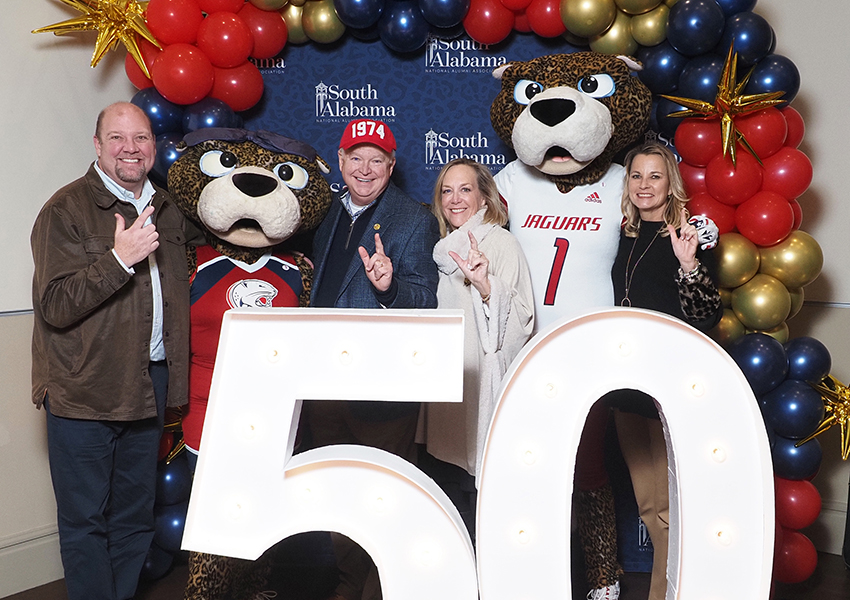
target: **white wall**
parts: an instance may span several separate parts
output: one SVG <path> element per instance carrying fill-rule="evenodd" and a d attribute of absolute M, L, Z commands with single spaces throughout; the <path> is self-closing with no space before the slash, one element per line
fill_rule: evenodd
<path fill-rule="evenodd" d="M 43 413 L 33 410 L 29 397 L 30 343 L 31 324 L 29 231 L 39 208 L 56 189 L 82 174 L 93 157 L 91 138 L 97 112 L 112 101 L 131 99 L 134 90 L 123 75 L 123 50 L 108 55 L 94 71 L 88 66 L 95 41 L 93 34 L 79 34 L 58 38 L 49 34 L 31 35 L 30 30 L 79 15 L 56 0 L 31 0 L 12 10 L 6 1 L 0 23 L 4 51 L 0 66 L 0 126 L 5 142 L 0 149 L 0 201 L 5 215 L 0 221 L 0 237 L 9 252 L 0 269 L 5 292 L 0 295 L 0 547 L 0 598 L 61 577 L 55 526 L 55 510 L 47 467 Z M 792 336 L 812 335 L 826 344 L 833 357 L 833 374 L 846 383 L 850 377 L 850 267 L 847 262 L 847 226 L 850 209 L 844 197 L 847 187 L 846 144 L 850 134 L 845 105 L 850 93 L 847 66 L 850 62 L 850 44 L 843 28 L 848 11 L 845 0 L 827 0 L 805 3 L 795 0 L 760 0 L 756 9 L 776 29 L 777 52 L 793 60 L 802 73 L 802 88 L 793 104 L 806 121 L 807 133 L 801 148 L 814 163 L 815 174 L 812 186 L 800 200 L 804 214 L 803 229 L 814 235 L 825 251 L 825 265 L 821 277 L 806 289 L 807 305 L 790 324 Z M 838 430 L 822 435 L 826 459 L 815 481 L 823 497 L 824 509 L 819 522 L 807 531 L 820 550 L 840 554 L 846 508 L 850 465 L 838 459 Z"/>

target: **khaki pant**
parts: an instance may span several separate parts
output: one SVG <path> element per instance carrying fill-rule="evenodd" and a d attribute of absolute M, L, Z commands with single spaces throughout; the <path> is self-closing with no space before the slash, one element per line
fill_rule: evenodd
<path fill-rule="evenodd" d="M 640 515 L 649 532 L 653 545 L 654 553 L 649 600 L 665 600 L 667 585 L 666 574 L 669 530 L 669 503 L 667 449 L 661 421 L 636 414 L 615 410 L 615 423 L 622 454 L 629 470 Z"/>

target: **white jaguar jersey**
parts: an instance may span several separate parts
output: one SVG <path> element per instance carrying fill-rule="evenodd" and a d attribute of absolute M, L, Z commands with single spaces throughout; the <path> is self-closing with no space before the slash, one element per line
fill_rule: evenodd
<path fill-rule="evenodd" d="M 572 317 L 595 308 L 613 306 L 611 270 L 617 251 L 622 214 L 620 208 L 624 179 L 624 167 L 613 164 L 601 180 L 594 184 L 576 187 L 567 194 L 560 193 L 555 184 L 538 171 L 517 160 L 510 163 L 495 176 L 499 191 L 508 206 L 510 230 L 520 243 L 530 267 L 536 314 L 534 330 L 540 330 L 565 317 Z"/>

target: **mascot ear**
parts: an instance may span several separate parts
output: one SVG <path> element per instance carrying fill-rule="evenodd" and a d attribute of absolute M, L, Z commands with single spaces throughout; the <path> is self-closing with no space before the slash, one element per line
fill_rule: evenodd
<path fill-rule="evenodd" d="M 618 55 L 617 58 L 625 62 L 628 67 L 633 71 L 642 71 L 643 69 L 642 64 L 635 59 L 629 56 L 623 55 Z"/>
<path fill-rule="evenodd" d="M 498 67 L 492 72 L 492 76 L 497 79 L 501 79 L 504 73 L 511 66 L 511 62 Z"/>
<path fill-rule="evenodd" d="M 329 165 L 324 159 L 317 155 L 316 157 L 316 161 L 318 165 L 320 171 L 325 174 L 330 174 L 331 170 Z"/>

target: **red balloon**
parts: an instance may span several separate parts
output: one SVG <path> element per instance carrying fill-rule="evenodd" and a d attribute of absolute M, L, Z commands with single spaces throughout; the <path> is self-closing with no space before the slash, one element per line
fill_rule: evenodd
<path fill-rule="evenodd" d="M 799 197 L 809 186 L 812 180 L 813 172 L 812 164 L 806 155 L 798 149 L 786 146 L 774 155 L 763 160 L 764 170 L 764 180 L 762 186 L 762 190 L 775 192 L 790 200 Z"/>
<path fill-rule="evenodd" d="M 157 91 L 168 100 L 176 104 L 185 105 L 192 104 L 204 98 L 212 88 L 214 76 L 213 67 L 208 58 L 197 48 L 189 44 L 178 43 L 167 46 L 160 54 L 153 66 L 152 73 L 152 78 Z"/>
<path fill-rule="evenodd" d="M 470 7 L 462 22 L 467 33 L 476 41 L 482 44 L 495 44 L 505 39 L 513 29 L 515 21 L 514 13 L 508 9 L 498 0 L 471 0 Z"/>
<path fill-rule="evenodd" d="M 714 221 L 718 228 L 720 234 L 728 233 L 734 231 L 735 227 L 735 215 L 736 211 L 735 207 L 725 204 L 719 202 L 706 192 L 700 192 L 692 196 L 686 207 L 691 215 L 706 215 Z"/>
<path fill-rule="evenodd" d="M 805 125 L 800 113 L 790 106 L 785 106 L 779 110 L 785 118 L 788 130 L 785 145 L 792 147 L 798 147 L 804 137 L 805 131 Z"/>
<path fill-rule="evenodd" d="M 251 53 L 254 43 L 253 35 L 251 30 L 240 17 L 233 13 L 219 12 L 207 16 L 202 23 L 198 31 L 197 46 L 206 54 L 213 66 L 224 68 L 230 68 L 235 67 L 245 62 Z"/>
<path fill-rule="evenodd" d="M 280 12 L 276 11 L 267 11 L 259 9 L 250 3 L 246 3 L 237 14 L 247 25 L 252 32 L 254 41 L 251 56 L 258 59 L 271 58 L 281 52 L 287 41 L 288 33 L 286 24 Z"/>
<path fill-rule="evenodd" d="M 682 120 L 675 133 L 675 148 L 684 161 L 691 165 L 699 167 L 706 167 L 710 161 L 722 152 L 722 142 L 719 119 L 704 119 L 690 118 Z"/>
<path fill-rule="evenodd" d="M 792 230 L 794 222 L 793 210 L 787 200 L 778 194 L 771 192 L 763 191 L 755 194 L 750 199 L 738 206 L 735 215 L 736 226 L 739 232 L 758 246 L 770 246 L 778 243 L 787 237 Z"/>
<path fill-rule="evenodd" d="M 701 192 L 707 192 L 707 188 L 705 179 L 706 175 L 706 169 L 693 166 L 682 161 L 679 165 L 679 170 L 682 177 L 686 192 L 691 196 Z"/>
<path fill-rule="evenodd" d="M 524 12 L 527 7 L 531 4 L 531 0 L 501 0 L 502 5 L 510 10 L 518 13 L 520 12 Z"/>
<path fill-rule="evenodd" d="M 146 12 L 147 26 L 162 46 L 178 43 L 192 43 L 196 41 L 198 29 L 203 19 L 203 14 L 196 0 L 150 0 Z"/>
<path fill-rule="evenodd" d="M 532 0 L 526 10 L 526 14 L 531 29 L 538 35 L 545 38 L 550 38 L 559 36 L 566 32 L 566 27 L 560 15 L 560 0 Z"/>
<path fill-rule="evenodd" d="M 125 57 L 125 71 L 132 84 L 139 89 L 142 89 L 153 86 L 153 82 L 144 73 L 136 62 L 132 55 L 128 53 Z M 154 62 L 161 51 L 154 45 L 143 38 L 137 38 L 137 40 L 140 52 L 150 73 Z"/>
<path fill-rule="evenodd" d="M 253 63 L 247 61 L 241 65 L 228 69 L 215 68 L 215 79 L 210 96 L 221 100 L 228 104 L 233 111 L 244 111 L 256 105 L 262 97 L 264 86 L 263 78 L 259 70 Z"/>
<path fill-rule="evenodd" d="M 531 33 L 532 31 L 528 18 L 524 10 L 520 11 L 515 11 L 514 30 L 523 33 Z"/>
<path fill-rule="evenodd" d="M 776 516 L 777 520 L 784 528 L 796 530 L 803 529 L 813 524 L 821 512 L 821 497 L 816 487 L 810 481 L 800 480 L 791 480 L 775 477 L 775 490 Z"/>
<path fill-rule="evenodd" d="M 782 546 L 774 562 L 774 578 L 781 583 L 791 584 L 803 582 L 813 574 L 817 565 L 817 552 L 812 542 L 804 535 L 797 531 L 785 529 L 782 536 Z"/>
<path fill-rule="evenodd" d="M 802 223 L 803 216 L 801 207 L 799 203 L 796 199 L 788 201 L 791 206 L 794 214 L 794 224 L 791 230 L 798 230 Z"/>
<path fill-rule="evenodd" d="M 738 146 L 736 150 L 737 163 L 733 164 L 730 156 L 719 155 L 710 161 L 706 168 L 706 181 L 707 191 L 716 199 L 721 202 L 732 205 L 737 205 L 747 200 L 761 188 L 762 182 L 762 168 L 757 161 L 749 152 Z"/>
<path fill-rule="evenodd" d="M 786 120 L 778 109 L 773 106 L 759 111 L 738 117 L 734 121 L 737 129 L 745 138 L 759 157 L 763 160 L 777 152 L 785 143 L 787 136 L 788 129 Z"/>
<path fill-rule="evenodd" d="M 775 564 L 779 555 L 780 554 L 784 537 L 784 531 L 778 521 L 775 521 L 775 528 L 774 551 L 774 564 Z"/>
<path fill-rule="evenodd" d="M 246 0 L 198 0 L 198 3 L 202 11 L 210 15 L 216 12 L 230 12 L 235 13 L 239 11 L 245 3 Z"/>

